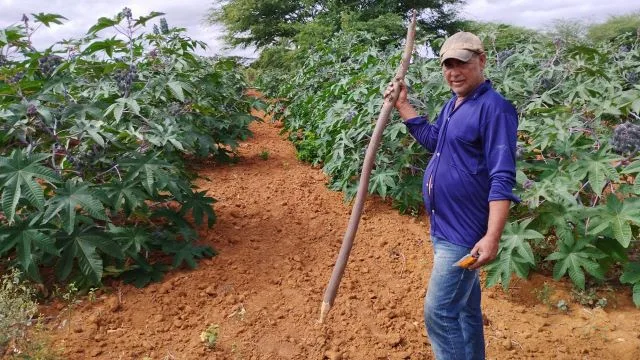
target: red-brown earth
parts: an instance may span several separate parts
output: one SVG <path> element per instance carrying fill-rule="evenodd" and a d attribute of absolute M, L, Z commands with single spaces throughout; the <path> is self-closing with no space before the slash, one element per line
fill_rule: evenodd
<path fill-rule="evenodd" d="M 142 289 L 118 284 L 98 292 L 96 301 L 84 300 L 70 313 L 42 306 L 44 312 L 58 314 L 49 325 L 55 346 L 70 359 L 433 359 L 422 321 L 423 300 L 432 261 L 427 219 L 402 215 L 380 198 L 368 198 L 350 259 L 335 303 L 325 323 L 318 324 L 320 304 L 338 252 L 351 209 L 341 194 L 326 189 L 326 176 L 321 171 L 297 160 L 294 149 L 272 121 L 251 125 L 254 137 L 239 146 L 240 161 L 235 164 L 204 164 L 198 166 L 198 172 L 209 180 L 200 180 L 198 185 L 219 201 L 214 205 L 218 220 L 213 229 L 199 228 L 201 243 L 212 246 L 220 254 L 201 262 L 196 270 L 178 269 L 167 274 L 163 281 Z M 533 275 L 531 279 L 513 281 L 508 292 L 496 287 L 482 291 L 488 359 L 640 359 L 640 312 L 630 303 L 629 291 L 604 292 L 609 304 L 604 309 L 584 307 L 571 299 L 571 286 L 540 275 Z M 216 346 L 208 349 L 199 336 L 211 325 L 217 325 L 219 330 Z M 562 298 L 570 304 L 567 312 L 559 311 L 555 305 Z"/>

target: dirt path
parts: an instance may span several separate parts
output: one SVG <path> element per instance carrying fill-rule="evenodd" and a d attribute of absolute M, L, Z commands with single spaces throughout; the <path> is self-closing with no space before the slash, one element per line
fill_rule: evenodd
<path fill-rule="evenodd" d="M 422 321 L 422 303 L 432 258 L 426 220 L 400 215 L 380 199 L 369 199 L 337 300 L 324 326 L 317 323 L 321 299 L 340 245 L 351 207 L 343 203 L 341 194 L 327 190 L 322 172 L 296 160 L 293 146 L 277 133 L 281 130 L 267 122 L 251 125 L 256 136 L 241 146 L 242 161 L 234 165 L 213 166 L 201 169 L 201 174 L 211 179 L 198 184 L 219 201 L 215 205 L 218 221 L 214 228 L 200 230 L 202 240 L 216 249 L 220 255 L 202 262 L 197 270 L 173 271 L 161 282 L 140 290 L 125 284 L 107 294 L 99 294 L 96 302 L 83 301 L 72 313 L 71 331 L 58 327 L 67 317 L 62 315 L 52 325 L 56 342 L 70 359 L 400 359 L 433 359 Z M 548 279 L 538 276 L 529 281 L 515 281 L 509 294 L 495 287 L 484 291 L 483 305 L 487 319 L 485 329 L 489 359 L 640 359 L 640 312 L 629 305 L 628 293 L 610 297 L 606 311 L 585 308 L 571 302 L 568 315 L 542 304 L 536 295 Z M 199 336 L 211 323 L 219 326 L 218 344 L 211 350 L 203 345 Z M 571 299 L 563 285 L 549 281 L 549 285 L 556 290 L 548 300 Z"/>

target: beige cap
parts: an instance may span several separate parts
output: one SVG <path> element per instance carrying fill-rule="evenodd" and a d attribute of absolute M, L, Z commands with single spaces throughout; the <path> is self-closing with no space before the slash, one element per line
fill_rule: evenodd
<path fill-rule="evenodd" d="M 447 39 L 442 46 L 440 50 L 440 60 L 441 64 L 446 60 L 450 58 L 454 58 L 464 62 L 469 61 L 474 54 L 479 54 L 484 52 L 482 41 L 474 34 L 467 32 L 458 32 Z"/>

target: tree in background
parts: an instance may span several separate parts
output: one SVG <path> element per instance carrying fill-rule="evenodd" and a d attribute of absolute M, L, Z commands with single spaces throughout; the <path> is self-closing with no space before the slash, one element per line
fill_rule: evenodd
<path fill-rule="evenodd" d="M 291 41 L 297 45 L 303 45 L 311 39 L 318 41 L 325 41 L 333 34 L 345 29 L 360 30 L 370 30 L 374 32 L 385 32 L 389 37 L 400 38 L 404 35 L 404 27 L 401 21 L 408 19 L 410 9 L 419 10 L 419 21 L 423 30 L 432 31 L 449 31 L 457 27 L 457 6 L 462 4 L 464 0 L 403 0 L 399 1 L 385 0 L 372 1 L 368 0 L 321 0 L 317 1 L 305 0 L 301 1 L 281 0 L 215 0 L 214 5 L 209 12 L 208 19 L 209 23 L 220 23 L 226 26 L 226 40 L 229 45 L 254 46 L 260 48 L 284 44 Z"/>
<path fill-rule="evenodd" d="M 591 40 L 596 42 L 603 41 L 610 41 L 623 34 L 633 34 L 640 38 L 640 11 L 634 13 L 610 17 L 605 23 L 590 26 L 587 32 L 587 37 Z"/>

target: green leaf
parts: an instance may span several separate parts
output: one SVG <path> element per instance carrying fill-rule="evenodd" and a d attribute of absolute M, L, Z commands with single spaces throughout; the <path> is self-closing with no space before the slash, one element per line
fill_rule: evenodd
<path fill-rule="evenodd" d="M 208 227 L 212 227 L 215 222 L 216 217 L 211 206 L 216 202 L 213 198 L 206 196 L 206 191 L 202 191 L 200 192 L 195 192 L 190 196 L 184 199 L 180 213 L 184 217 L 191 209 L 194 221 L 198 226 L 202 224 L 204 215 L 205 217 L 206 215 Z"/>
<path fill-rule="evenodd" d="M 159 264 L 154 264 L 148 269 L 137 267 L 127 271 L 122 274 L 121 277 L 125 283 L 132 284 L 138 288 L 142 288 L 150 283 L 154 282 L 158 282 L 162 280 L 165 272 L 169 270 L 169 266 L 163 264 L 157 263 Z"/>
<path fill-rule="evenodd" d="M 103 261 L 98 249 L 107 255 L 122 260 L 124 256 L 117 243 L 110 239 L 100 230 L 87 226 L 75 228 L 72 234 L 60 236 L 59 243 L 63 245 L 62 255 L 56 266 L 57 266 L 56 273 L 59 279 L 64 280 L 71 272 L 74 259 L 77 263 L 82 277 L 90 284 L 95 285 L 99 285 L 101 281 L 103 273 Z"/>
<path fill-rule="evenodd" d="M 37 22 L 39 22 L 43 24 L 47 27 L 52 23 L 58 24 L 60 25 L 64 24 L 60 20 L 60 19 L 69 20 L 63 16 L 57 14 L 47 13 L 41 13 L 43 12 L 36 14 L 33 13 L 31 14 Z"/>
<path fill-rule="evenodd" d="M 120 19 L 115 19 L 115 20 L 104 17 L 100 17 L 98 20 L 97 24 L 93 25 L 88 31 L 87 34 L 94 34 L 99 31 L 118 24 L 120 21 Z"/>
<path fill-rule="evenodd" d="M 628 199 L 622 203 L 613 193 L 607 196 L 605 206 L 600 205 L 594 209 L 594 216 L 592 219 L 592 227 L 589 231 L 590 234 L 610 233 L 623 247 L 628 248 L 631 241 L 632 235 L 631 225 L 640 225 L 640 210 L 637 199 Z"/>
<path fill-rule="evenodd" d="M 37 179 L 51 183 L 57 183 L 59 178 L 51 169 L 47 168 L 39 164 L 50 156 L 42 154 L 27 154 L 22 150 L 14 150 L 9 157 L 0 157 L 0 189 L 2 189 L 2 207 L 6 217 L 10 223 L 14 220 L 17 206 L 20 198 L 24 195 L 31 204 L 40 210 L 43 209 L 45 201 L 42 186 L 35 180 Z"/>
<path fill-rule="evenodd" d="M 386 196 L 387 192 L 389 192 L 396 186 L 396 182 L 397 172 L 390 170 L 384 170 L 377 168 L 372 172 L 368 190 L 370 194 L 371 193 L 377 193 L 384 199 Z"/>
<path fill-rule="evenodd" d="M 199 246 L 186 242 L 175 242 L 170 248 L 166 247 L 164 248 L 168 251 L 174 253 L 174 257 L 172 265 L 175 268 L 179 268 L 184 262 L 189 268 L 193 269 L 197 267 L 197 259 L 204 258 L 209 258 L 215 255 L 215 253 L 211 247 L 207 246 Z"/>
<path fill-rule="evenodd" d="M 100 51 L 104 51 L 109 57 L 113 57 L 113 52 L 117 50 L 122 50 L 127 48 L 125 41 L 114 38 L 108 39 L 101 41 L 95 41 L 85 48 L 82 53 L 84 56 L 91 55 L 95 53 Z"/>
<path fill-rule="evenodd" d="M 521 277 L 526 277 L 529 271 L 535 264 L 535 260 L 529 240 L 542 239 L 543 235 L 534 230 L 528 228 L 531 219 L 518 222 L 514 222 L 506 224 L 501 241 L 497 259 L 486 266 L 487 274 L 487 286 L 492 286 L 501 281 L 504 288 L 508 289 L 512 273 L 514 272 Z"/>
<path fill-rule="evenodd" d="M 44 216 L 43 223 L 50 221 L 55 215 L 60 215 L 65 226 L 67 233 L 70 234 L 74 231 L 75 225 L 76 213 L 79 211 L 85 212 L 96 219 L 107 221 L 108 220 L 103 206 L 94 193 L 88 184 L 77 183 L 72 180 L 67 180 L 62 188 L 57 191 L 55 196 L 50 199 L 47 203 L 47 208 Z"/>
<path fill-rule="evenodd" d="M 171 81 L 167 83 L 167 85 L 175 97 L 180 101 L 184 101 L 185 99 L 183 91 L 183 85 L 181 82 L 177 81 Z"/>
<path fill-rule="evenodd" d="M 158 187 L 158 181 L 163 178 L 169 178 L 169 174 L 168 171 L 172 171 L 173 167 L 166 161 L 157 159 L 158 154 L 151 152 L 150 153 L 130 159 L 121 160 L 120 163 L 121 167 L 126 175 L 123 181 L 125 182 L 129 182 L 137 179 L 150 195 L 154 195 Z"/>
<path fill-rule="evenodd" d="M 159 16 L 165 15 L 165 13 L 157 12 L 153 11 L 147 16 L 142 16 L 137 19 L 134 23 L 134 26 L 136 26 L 140 25 L 145 26 L 147 21 L 148 21 Z"/>
<path fill-rule="evenodd" d="M 134 256 L 139 253 L 143 249 L 149 249 L 148 244 L 150 240 L 150 234 L 149 229 L 138 227 L 117 227 L 110 224 L 108 231 L 110 237 L 115 243 L 119 244 L 123 252 L 130 256 Z"/>
<path fill-rule="evenodd" d="M 11 250 L 15 249 L 17 256 L 18 263 L 31 278 L 36 281 L 41 281 L 38 266 L 38 259 L 41 259 L 43 254 L 49 254 L 55 256 L 61 255 L 54 243 L 51 233 L 51 228 L 47 226 L 34 225 L 32 219 L 22 221 L 18 221 L 14 225 L 7 227 L 0 227 L 0 256 L 2 256 Z"/>
<path fill-rule="evenodd" d="M 133 181 L 123 182 L 114 180 L 113 182 L 103 185 L 101 190 L 106 197 L 105 203 L 108 203 L 114 213 L 118 213 L 123 207 L 127 215 L 131 215 L 134 210 L 144 205 L 144 201 L 147 196 L 143 190 L 140 183 L 137 183 Z"/>
<path fill-rule="evenodd" d="M 633 284 L 640 284 L 640 262 L 630 262 L 625 265 L 623 271 L 622 275 L 620 277 L 620 282 L 624 283 Z"/>
<path fill-rule="evenodd" d="M 602 279 L 604 274 L 600 266 L 595 260 L 600 259 L 607 256 L 598 249 L 585 240 L 581 240 L 575 242 L 571 247 L 564 242 L 560 242 L 560 248 L 555 252 L 549 255 L 545 260 L 550 261 L 556 261 L 553 271 L 553 275 L 554 279 L 558 280 L 567 273 L 577 287 L 584 290 L 585 286 L 585 271 L 596 278 Z"/>

